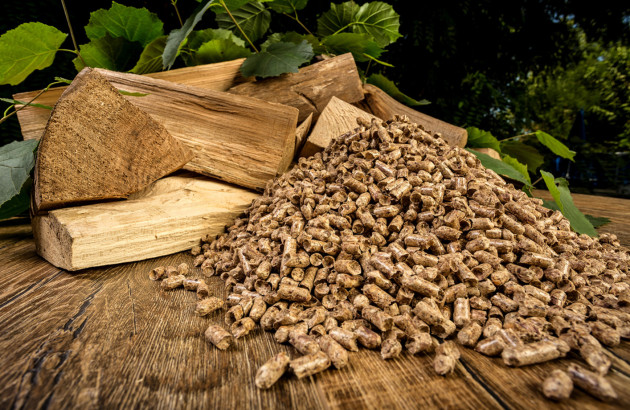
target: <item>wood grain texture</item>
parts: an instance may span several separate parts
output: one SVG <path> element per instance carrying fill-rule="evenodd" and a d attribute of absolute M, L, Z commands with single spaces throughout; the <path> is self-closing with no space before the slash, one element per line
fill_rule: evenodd
<path fill-rule="evenodd" d="M 218 234 L 249 206 L 257 193 L 201 177 L 185 175 L 168 177 L 156 182 L 143 191 L 132 196 L 130 200 L 66 208 L 51 211 L 46 215 L 33 217 L 33 230 L 38 253 L 52 264 L 63 269 L 72 271 L 93 267 L 133 261 L 180 252 L 197 244 L 202 236 Z"/>
<path fill-rule="evenodd" d="M 124 198 L 182 167 L 192 158 L 192 152 L 170 135 L 166 129 L 147 114 L 129 102 L 103 77 L 89 67 L 79 73 L 55 106 L 39 146 L 35 169 L 33 203 L 35 212 L 90 202 Z"/>
<path fill-rule="evenodd" d="M 347 53 L 339 56 L 333 57 L 300 69 L 298 73 L 289 73 L 273 78 L 239 84 L 229 89 L 228 92 L 236 94 L 249 96 L 272 102 L 288 105 L 299 109 L 299 116 L 298 121 L 303 121 L 312 113 L 315 122 L 333 96 L 351 104 L 363 99 L 363 91 L 355 62 L 351 54 Z"/>
<path fill-rule="evenodd" d="M 361 118 L 369 121 L 376 117 L 361 110 L 353 105 L 333 96 L 314 126 L 312 131 L 306 140 L 300 154 L 301 157 L 307 157 L 325 149 L 334 138 L 358 127 L 356 119 Z"/>
<path fill-rule="evenodd" d="M 384 120 L 389 120 L 395 115 L 406 115 L 413 122 L 423 126 L 426 131 L 440 134 L 450 145 L 464 147 L 467 141 L 467 131 L 464 129 L 445 122 L 417 111 L 399 102 L 377 87 L 370 84 L 364 84 L 363 87 L 365 94 L 365 101 L 374 115 Z"/>
<path fill-rule="evenodd" d="M 304 144 L 311 128 L 313 115 L 312 116 L 312 112 L 296 129 L 296 138 L 294 154 L 297 157 L 301 151 Z"/>
<path fill-rule="evenodd" d="M 259 391 L 253 381 L 257 367 L 280 350 L 296 356 L 294 348 L 276 344 L 270 334 L 257 330 L 236 344 L 235 348 L 222 352 L 204 342 L 202 333 L 208 325 L 222 320 L 222 313 L 217 312 L 208 318 L 194 316 L 195 295 L 184 290 L 161 292 L 157 283 L 147 280 L 148 271 L 159 264 L 170 265 L 191 261 L 190 255 L 183 253 L 150 260 L 69 274 L 54 267 L 37 257 L 29 226 L 17 221 L 0 222 L 0 338 L 0 408 L 144 408 L 185 408 L 214 407 L 245 408 L 355 409 L 406 408 L 601 409 L 630 407 L 630 344 L 626 341 L 611 350 L 613 367 L 608 378 L 621 398 L 615 403 L 604 404 L 578 389 L 568 401 L 557 403 L 545 400 L 538 389 L 541 379 L 553 368 L 573 362 L 573 357 L 551 363 L 516 369 L 504 367 L 500 359 L 487 358 L 462 348 L 462 360 L 453 374 L 445 378 L 433 374 L 430 356 L 404 357 L 391 361 L 382 361 L 377 352 L 363 351 L 351 355 L 350 366 L 341 370 L 331 370 L 303 380 L 285 376 L 269 390 Z M 612 223 L 606 228 L 617 232 L 625 246 L 630 245 L 630 226 L 620 223 L 630 206 L 629 200 L 576 195 L 576 202 L 582 210 L 601 216 L 593 211 L 613 202 Z M 221 280 L 214 278 L 210 282 L 211 292 L 218 297 L 225 297 Z"/>
<path fill-rule="evenodd" d="M 180 84 L 218 91 L 225 91 L 235 85 L 249 80 L 242 77 L 239 70 L 244 58 L 225 62 L 182 68 L 161 72 L 144 74 L 148 77 L 169 81 Z M 51 112 L 47 109 L 32 106 L 28 106 L 18 111 L 17 115 L 20 125 L 23 139 L 39 139 L 43 131 Z M 50 89 L 37 98 L 36 103 L 53 106 L 67 87 L 56 87 Z M 14 99 L 21 101 L 29 101 L 35 97 L 40 90 L 15 94 Z"/>

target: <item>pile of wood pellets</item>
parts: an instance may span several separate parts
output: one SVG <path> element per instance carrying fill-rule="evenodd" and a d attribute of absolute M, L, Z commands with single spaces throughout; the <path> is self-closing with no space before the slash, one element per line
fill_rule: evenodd
<path fill-rule="evenodd" d="M 221 275 L 229 294 L 226 301 L 210 296 L 204 280 L 187 279 L 188 266 L 155 268 L 149 276 L 168 290 L 181 287 L 198 292 L 197 314 L 204 316 L 220 309 L 227 309 L 223 325 L 209 325 L 204 337 L 219 349 L 225 349 L 257 327 L 273 332 L 278 343 L 290 343 L 301 356 L 292 359 L 284 352 L 272 358 L 259 369 L 254 383 L 260 388 L 269 388 L 287 371 L 302 379 L 332 367 L 343 368 L 359 347 L 378 350 L 383 359 L 398 358 L 405 349 L 410 354 L 430 353 L 436 373 L 447 376 L 458 365 L 460 345 L 488 356 L 501 356 L 506 366 L 524 366 L 560 358 L 573 351 L 586 363 L 555 370 L 541 383 L 544 396 L 556 400 L 569 398 L 575 385 L 602 400 L 616 399 L 616 393 L 605 377 L 612 363 L 601 345 L 614 346 L 630 336 L 630 308 L 629 253 L 611 233 L 595 238 L 576 234 L 561 213 L 543 207 L 540 199 L 530 198 L 491 170 L 485 169 L 471 152 L 450 145 L 400 116 L 391 121 L 359 122 L 359 128 L 336 138 L 324 152 L 300 160 L 292 170 L 270 182 L 262 196 L 219 238 L 205 238 L 201 246 L 193 247 L 194 263 L 206 277 Z"/>

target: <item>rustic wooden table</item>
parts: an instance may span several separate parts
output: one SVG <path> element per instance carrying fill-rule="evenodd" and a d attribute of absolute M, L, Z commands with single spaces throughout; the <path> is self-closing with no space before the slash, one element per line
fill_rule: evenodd
<path fill-rule="evenodd" d="M 602 403 L 580 390 L 574 391 L 571 400 L 558 404 L 544 400 L 539 387 L 542 378 L 553 369 L 577 360 L 573 357 L 551 363 L 515 369 L 506 368 L 499 359 L 488 358 L 462 348 L 462 359 L 453 375 L 443 378 L 433 373 L 430 356 L 404 354 L 397 360 L 382 361 L 377 352 L 364 351 L 352 355 L 350 366 L 338 371 L 329 371 L 301 381 L 286 376 L 268 391 L 259 391 L 252 382 L 257 368 L 276 352 L 293 349 L 276 343 L 270 334 L 258 330 L 236 344 L 235 348 L 222 352 L 205 343 L 202 334 L 209 323 L 222 320 L 222 314 L 203 319 L 194 315 L 195 295 L 185 291 L 161 292 L 157 283 L 148 280 L 147 273 L 154 266 L 191 262 L 191 257 L 184 253 L 141 262 L 70 273 L 57 269 L 36 255 L 30 227 L 25 220 L 0 223 L 0 408 L 72 408 L 76 407 L 135 408 L 393 408 L 447 407 L 464 408 L 630 408 L 630 343 L 624 341 L 620 347 L 606 350 L 614 363 L 608 377 L 619 395 L 619 400 L 613 404 Z M 601 232 L 615 232 L 626 246 L 630 245 L 630 200 L 575 195 L 575 202 L 584 212 L 612 218 L 612 223 L 601 228 Z M 220 278 L 209 281 L 216 295 L 225 297 Z"/>

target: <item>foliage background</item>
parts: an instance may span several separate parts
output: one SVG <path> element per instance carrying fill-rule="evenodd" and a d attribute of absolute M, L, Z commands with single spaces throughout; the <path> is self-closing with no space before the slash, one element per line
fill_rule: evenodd
<path fill-rule="evenodd" d="M 630 95 L 628 47 L 630 43 L 630 3 L 604 0 L 595 3 L 571 0 L 502 0 L 422 2 L 389 0 L 400 15 L 402 38 L 388 47 L 382 58 L 393 64 L 394 68 L 371 67 L 371 71 L 381 71 L 397 83 L 402 91 L 416 99 L 428 99 L 433 104 L 421 107 L 421 111 L 461 126 L 474 126 L 490 131 L 501 140 L 530 130 L 542 129 L 562 140 L 578 153 L 575 165 L 546 156 L 545 168 L 569 179 L 573 190 L 579 188 L 593 192 L 624 195 L 626 185 L 630 196 Z M 0 15 L 0 34 L 26 21 L 40 21 L 68 32 L 62 8 L 58 0 L 5 0 Z M 36 72 L 17 87 L 0 86 L 0 97 L 44 87 L 55 76 L 71 78 L 75 75 L 71 53 L 59 53 L 52 67 Z M 67 4 L 78 44 L 87 43 L 83 28 L 89 20 L 89 13 L 97 9 L 110 7 L 111 0 L 78 1 L 68 0 Z M 150 9 L 164 22 L 166 31 L 180 26 L 170 1 L 120 0 L 121 4 Z M 315 29 L 317 17 L 331 6 L 329 2 L 311 0 L 299 16 L 307 27 Z M 18 122 L 14 118 L 0 127 L 0 145 L 20 138 Z M 301 31 L 300 27 L 290 19 L 273 16 L 270 32 Z M 184 20 L 198 4 L 195 0 L 178 0 L 178 7 Z M 197 28 L 214 27 L 211 12 Z M 72 49 L 70 37 L 63 46 Z M 584 113 L 582 123 L 578 119 L 580 110 Z"/>

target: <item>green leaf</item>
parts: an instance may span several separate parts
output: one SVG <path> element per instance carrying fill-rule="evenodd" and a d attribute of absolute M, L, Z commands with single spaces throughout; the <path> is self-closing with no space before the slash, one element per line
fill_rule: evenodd
<path fill-rule="evenodd" d="M 400 91 L 394 82 L 390 80 L 381 74 L 375 73 L 368 77 L 367 82 L 374 85 L 378 87 L 397 100 L 406 105 L 410 106 L 414 106 L 427 105 L 431 103 L 425 99 L 421 100 L 416 100 L 408 96 Z"/>
<path fill-rule="evenodd" d="M 12 105 L 27 105 L 35 107 L 47 109 L 52 110 L 53 107 L 46 105 L 35 103 L 28 103 L 23 101 L 5 98 L 0 98 L 0 102 L 1 101 L 8 103 Z"/>
<path fill-rule="evenodd" d="M 384 50 L 367 34 L 347 33 L 339 33 L 325 37 L 322 41 L 322 44 L 327 47 L 328 50 L 334 54 L 344 54 L 350 51 L 357 62 L 362 62 L 369 61 L 369 56 L 376 59 L 380 57 Z"/>
<path fill-rule="evenodd" d="M 527 165 L 521 163 L 517 160 L 515 158 L 511 157 L 508 155 L 503 155 L 502 160 L 504 162 L 510 165 L 522 174 L 531 186 L 531 181 L 527 166 Z"/>
<path fill-rule="evenodd" d="M 561 142 L 552 136 L 542 131 L 536 131 L 535 134 L 539 142 L 551 150 L 555 154 L 563 158 L 566 158 L 574 161 L 574 157 L 576 152 L 571 150 L 565 145 Z"/>
<path fill-rule="evenodd" d="M 392 6 L 383 2 L 371 2 L 362 5 L 356 15 L 356 21 L 352 28 L 354 33 L 366 33 L 372 36 L 380 46 L 384 47 L 394 42 L 402 36 L 399 32 L 400 23 L 399 22 L 399 16 L 394 10 Z"/>
<path fill-rule="evenodd" d="M 517 170 L 512 166 L 500 160 L 498 160 L 487 155 L 467 148 L 467 150 L 477 156 L 481 162 L 483 166 L 490 169 L 494 171 L 499 175 L 503 175 L 520 182 L 528 186 L 530 185 L 527 179 Z"/>
<path fill-rule="evenodd" d="M 27 211 L 30 207 L 30 195 L 32 187 L 32 179 L 29 177 L 25 182 L 22 187 L 18 195 L 13 197 L 1 205 L 0 206 L 0 220 L 7 219 L 11 217 L 17 216 Z"/>
<path fill-rule="evenodd" d="M 39 142 L 35 140 L 27 140 L 25 141 L 16 141 L 0 147 L 0 205 L 4 205 L 8 201 L 20 193 L 23 186 L 30 176 L 30 173 L 34 166 L 35 162 L 34 152 Z"/>
<path fill-rule="evenodd" d="M 125 91 L 127 90 L 118 89 L 118 92 L 122 95 L 138 97 L 143 97 L 149 95 L 148 93 L 135 92 Z"/>
<path fill-rule="evenodd" d="M 130 71 L 131 72 L 137 74 L 143 74 L 156 72 L 162 70 L 162 56 L 166 44 L 167 36 L 163 36 L 154 40 L 144 48 L 137 63 Z"/>
<path fill-rule="evenodd" d="M 57 51 L 66 38 L 66 34 L 53 27 L 37 22 L 23 23 L 16 28 L 8 31 L 0 37 L 0 84 L 16 85 L 20 83 L 34 71 L 46 68 L 52 64 Z"/>
<path fill-rule="evenodd" d="M 584 214 L 575 206 L 569 190 L 567 180 L 563 178 L 555 178 L 551 173 L 541 170 L 541 174 L 548 189 L 555 201 L 558 207 L 563 214 L 569 221 L 573 230 L 580 234 L 585 233 L 593 237 L 597 236 L 597 232 Z"/>
<path fill-rule="evenodd" d="M 271 18 L 270 13 L 260 1 L 254 1 L 246 4 L 240 8 L 231 12 L 235 20 L 250 40 L 254 42 L 261 38 L 268 29 L 270 24 Z M 215 10 L 216 16 L 216 21 L 220 28 L 231 30 L 236 36 L 243 37 L 230 17 L 225 10 Z"/>
<path fill-rule="evenodd" d="M 281 33 L 274 33 L 268 36 L 265 41 L 261 45 L 261 50 L 265 51 L 268 46 L 274 43 L 281 42 L 291 42 L 296 44 L 300 44 L 304 40 L 308 41 L 311 45 L 313 49 L 313 54 L 322 54 L 326 52 L 326 48 L 321 44 L 318 38 L 311 34 L 302 34 L 292 31 L 291 32 Z"/>
<path fill-rule="evenodd" d="M 611 222 L 610 218 L 604 217 L 597 217 L 589 214 L 585 214 L 585 216 L 589 222 L 593 225 L 594 228 L 598 228 Z"/>
<path fill-rule="evenodd" d="M 209 29 L 193 31 L 189 36 L 188 47 L 193 50 L 197 50 L 201 45 L 209 41 L 219 39 L 229 39 L 233 41 L 236 45 L 243 47 L 245 46 L 245 41 L 238 37 L 233 34 L 232 31 L 223 29 L 213 29 L 209 28 Z"/>
<path fill-rule="evenodd" d="M 490 132 L 482 130 L 476 127 L 468 127 L 466 129 L 468 133 L 468 139 L 467 146 L 474 148 L 491 148 L 495 150 L 500 153 L 502 152 L 499 142 Z"/>
<path fill-rule="evenodd" d="M 544 162 L 544 158 L 535 147 L 518 141 L 509 140 L 507 141 L 500 141 L 501 152 L 515 158 L 520 162 L 526 164 L 529 171 L 536 173 L 538 169 Z M 470 140 L 470 131 L 469 133 L 469 142 Z"/>
<path fill-rule="evenodd" d="M 156 14 L 150 12 L 145 8 L 139 8 L 124 6 L 113 1 L 110 10 L 100 9 L 91 13 L 88 25 L 85 28 L 87 37 L 91 40 L 95 40 L 104 37 L 107 33 L 112 37 L 122 37 L 130 41 L 138 41 L 144 48 L 155 39 L 164 35 L 163 30 L 163 24 Z"/>
<path fill-rule="evenodd" d="M 169 33 L 162 58 L 163 69 L 170 69 L 172 66 L 177 56 L 182 45 L 194 28 L 202 18 L 204 14 L 212 4 L 214 0 L 209 0 L 208 2 L 201 4 L 185 22 L 181 28 L 173 30 Z"/>
<path fill-rule="evenodd" d="M 109 34 L 105 34 L 105 36 L 80 46 L 81 57 L 89 67 L 97 67 L 104 68 L 115 71 L 127 71 L 133 67 L 135 62 L 143 51 L 142 46 L 139 42 L 132 42 L 122 37 L 112 38 Z M 73 62 L 77 71 L 83 70 L 84 66 L 80 58 L 76 57 Z"/>
<path fill-rule="evenodd" d="M 330 10 L 322 14 L 318 21 L 318 28 L 317 32 L 320 37 L 325 37 L 344 30 L 350 27 L 353 23 L 359 10 L 359 6 L 353 1 L 349 1 L 339 4 L 331 4 Z"/>
<path fill-rule="evenodd" d="M 224 0 L 223 2 L 228 8 L 231 12 L 236 10 L 246 4 L 252 0 Z M 211 5 L 211 9 L 213 10 L 218 9 L 223 9 L 223 6 L 222 6 L 220 1 L 216 1 Z M 196 0 L 199 2 L 202 0 Z"/>
<path fill-rule="evenodd" d="M 291 42 L 280 42 L 272 44 L 264 51 L 251 55 L 242 65 L 240 70 L 243 76 L 247 77 L 252 76 L 264 77 L 277 76 L 284 73 L 293 72 L 298 72 L 298 67 L 309 61 L 313 56 L 312 46 L 304 39 L 299 45 Z"/>
<path fill-rule="evenodd" d="M 294 14 L 296 10 L 301 10 L 305 7 L 309 0 L 275 0 L 271 2 L 269 7 L 274 11 L 279 13 L 283 13 Z"/>
<path fill-rule="evenodd" d="M 206 64 L 232 60 L 244 57 L 248 57 L 251 53 L 250 49 L 237 45 L 232 39 L 214 39 L 216 40 L 211 40 L 203 44 L 197 51 L 194 58 L 197 64 Z"/>
<path fill-rule="evenodd" d="M 380 47 L 384 47 L 401 37 L 399 30 L 400 25 L 399 20 L 399 16 L 394 10 L 392 6 L 383 2 L 375 2 L 365 3 L 360 7 L 352 1 L 339 4 L 331 4 L 331 9 L 323 14 L 318 20 L 318 34 L 323 37 L 341 32 L 350 31 L 354 33 L 365 33 L 372 37 Z"/>

